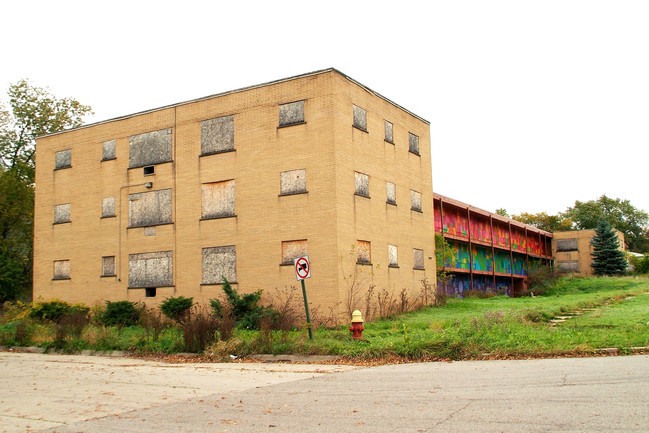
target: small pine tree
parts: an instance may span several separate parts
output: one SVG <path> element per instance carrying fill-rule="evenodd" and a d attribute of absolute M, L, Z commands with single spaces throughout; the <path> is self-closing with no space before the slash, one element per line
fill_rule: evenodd
<path fill-rule="evenodd" d="M 591 241 L 594 250 L 592 254 L 593 258 L 592 265 L 595 275 L 614 275 L 624 273 L 627 267 L 627 263 L 623 253 L 619 248 L 619 241 L 612 226 L 604 220 L 602 218 L 595 230 L 596 234 Z"/>

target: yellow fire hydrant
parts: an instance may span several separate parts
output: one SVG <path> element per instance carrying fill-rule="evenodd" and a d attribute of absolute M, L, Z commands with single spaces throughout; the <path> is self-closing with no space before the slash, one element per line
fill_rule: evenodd
<path fill-rule="evenodd" d="M 360 310 L 355 310 L 352 314 L 351 325 L 349 329 L 352 334 L 352 339 L 362 339 L 362 333 L 364 329 L 362 317 Z"/>

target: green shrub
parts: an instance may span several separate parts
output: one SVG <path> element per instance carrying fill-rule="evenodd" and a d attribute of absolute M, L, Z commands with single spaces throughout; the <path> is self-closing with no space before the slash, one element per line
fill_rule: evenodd
<path fill-rule="evenodd" d="M 30 312 L 30 318 L 42 321 L 50 321 L 56 323 L 60 322 L 64 317 L 68 315 L 83 316 L 87 317 L 89 312 L 89 308 L 81 304 L 73 305 L 63 301 L 55 300 L 44 302 L 34 303 Z"/>
<path fill-rule="evenodd" d="M 186 322 L 189 317 L 190 311 L 193 305 L 193 297 L 188 298 L 181 296 L 177 297 L 168 297 L 161 303 L 160 308 L 161 312 L 170 319 L 182 324 L 182 323 Z"/>
<path fill-rule="evenodd" d="M 257 305 L 261 297 L 262 290 L 241 296 L 233 289 L 228 281 L 223 276 L 223 290 L 226 296 L 226 300 L 231 308 L 231 314 L 238 328 L 258 330 L 260 321 L 265 316 L 275 316 L 278 314 L 272 309 Z M 219 299 L 211 299 L 210 304 L 212 308 L 214 316 L 221 318 L 223 315 L 224 307 Z"/>
<path fill-rule="evenodd" d="M 141 310 L 134 302 L 124 301 L 115 301 L 117 302 L 106 301 L 106 306 L 104 311 L 99 316 L 99 322 L 106 326 L 117 326 L 121 327 L 128 326 L 133 326 L 137 324 Z"/>
<path fill-rule="evenodd" d="M 645 253 L 642 257 L 636 257 L 632 256 L 629 260 L 634 269 L 634 272 L 638 274 L 645 274 L 649 273 L 649 253 Z"/>

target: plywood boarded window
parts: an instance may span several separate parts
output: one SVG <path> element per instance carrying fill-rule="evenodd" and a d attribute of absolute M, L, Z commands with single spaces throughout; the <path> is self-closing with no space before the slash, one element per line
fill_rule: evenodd
<path fill-rule="evenodd" d="M 103 198 L 102 203 L 102 218 L 113 217 L 116 215 L 115 210 L 115 198 L 113 197 L 106 197 L 108 198 Z"/>
<path fill-rule="evenodd" d="M 409 133 L 409 151 L 414 154 L 419 155 L 419 138 L 416 134 Z"/>
<path fill-rule="evenodd" d="M 386 182 L 386 187 L 387 203 L 391 204 L 396 205 L 396 186 L 395 184 L 390 182 Z"/>
<path fill-rule="evenodd" d="M 111 160 L 116 158 L 116 140 L 111 140 L 102 143 L 102 159 L 103 161 L 107 160 Z"/>
<path fill-rule="evenodd" d="M 577 237 L 572 239 L 557 239 L 556 242 L 556 247 L 558 252 L 577 251 L 578 251 L 578 241 Z"/>
<path fill-rule="evenodd" d="M 54 262 L 53 279 L 70 279 L 70 260 L 58 260 Z"/>
<path fill-rule="evenodd" d="M 115 276 L 116 274 L 115 260 L 115 256 L 105 256 L 103 257 L 102 258 L 102 276 Z"/>
<path fill-rule="evenodd" d="M 235 215 L 235 180 L 228 180 L 219 182 L 207 183 L 201 185 L 202 191 L 202 219 L 231 217 Z"/>
<path fill-rule="evenodd" d="M 412 190 L 410 191 L 411 199 L 411 209 L 415 211 L 422 212 L 421 195 L 422 194 L 416 191 Z"/>
<path fill-rule="evenodd" d="M 393 124 L 386 120 L 384 121 L 385 125 L 385 141 L 389 142 L 390 143 L 394 143 L 393 138 Z"/>
<path fill-rule="evenodd" d="M 392 245 L 388 245 L 388 266 L 391 267 L 398 267 L 398 255 L 397 246 Z"/>
<path fill-rule="evenodd" d="M 67 168 L 71 167 L 71 150 L 70 149 L 66 150 L 55 152 L 55 169 L 60 169 Z"/>
<path fill-rule="evenodd" d="M 293 259 L 307 255 L 307 239 L 302 240 L 282 241 L 282 264 L 293 264 Z"/>
<path fill-rule="evenodd" d="M 172 189 L 161 190 L 139 193 L 129 194 L 129 227 L 142 227 L 172 223 Z"/>
<path fill-rule="evenodd" d="M 202 284 L 221 284 L 223 276 L 229 283 L 236 282 L 236 250 L 235 246 L 222 246 L 218 247 L 202 248 Z"/>
<path fill-rule="evenodd" d="M 135 135 L 129 137 L 129 168 L 139 167 L 172 161 L 172 128 L 167 128 L 161 130 Z"/>
<path fill-rule="evenodd" d="M 574 272 L 578 273 L 580 272 L 579 263 L 578 261 L 569 261 L 565 262 L 558 262 L 556 263 L 558 271 L 561 272 Z"/>
<path fill-rule="evenodd" d="M 173 255 L 172 251 L 163 251 L 161 252 L 153 252 L 134 254 L 129 254 L 129 287 L 137 288 L 146 287 L 167 287 L 173 285 L 173 266 L 172 259 Z"/>
<path fill-rule="evenodd" d="M 357 264 L 371 264 L 371 244 L 369 241 L 357 240 Z"/>
<path fill-rule="evenodd" d="M 224 152 L 234 150 L 234 116 L 230 115 L 207 120 L 201 122 L 201 154 L 206 155 Z"/>
<path fill-rule="evenodd" d="M 365 197 L 370 197 L 369 190 L 369 176 L 365 174 L 359 172 L 355 172 L 355 194 Z"/>
<path fill-rule="evenodd" d="M 415 248 L 413 250 L 413 268 L 419 270 L 423 270 L 425 269 L 424 264 L 424 253 L 423 249 L 419 249 Z"/>
<path fill-rule="evenodd" d="M 71 220 L 71 209 L 70 204 L 62 204 L 54 206 L 54 223 L 56 224 L 65 223 L 69 223 Z"/>
<path fill-rule="evenodd" d="M 354 127 L 367 132 L 367 115 L 366 110 L 355 105 L 353 107 L 353 125 Z"/>
<path fill-rule="evenodd" d="M 304 123 L 304 101 L 298 101 L 290 103 L 279 105 L 279 126 L 288 126 L 296 124 Z"/>
<path fill-rule="evenodd" d="M 303 193 L 307 193 L 306 186 L 306 169 L 300 169 L 298 170 L 294 170 L 281 172 L 280 177 L 280 191 L 281 195 L 286 195 Z"/>

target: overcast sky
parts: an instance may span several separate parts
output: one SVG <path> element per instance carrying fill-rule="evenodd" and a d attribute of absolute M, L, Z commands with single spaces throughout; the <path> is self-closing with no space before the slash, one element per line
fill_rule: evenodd
<path fill-rule="evenodd" d="M 511 213 L 561 212 L 576 201 L 594 200 L 603 194 L 630 200 L 636 207 L 649 211 L 647 172 L 649 136 L 649 1 L 546 0 L 484 1 L 281 1 L 229 2 L 207 1 L 36 1 L 22 0 L 2 3 L 0 86 L 4 97 L 9 84 L 28 77 L 35 86 L 48 87 L 59 97 L 73 97 L 94 109 L 93 122 L 329 67 L 337 69 L 431 122 L 433 185 L 434 191 L 488 210 L 504 208 Z"/>

